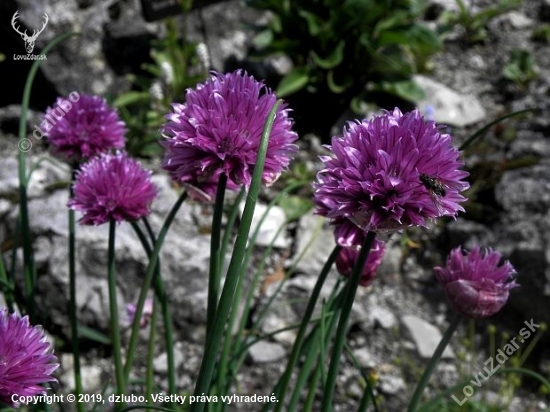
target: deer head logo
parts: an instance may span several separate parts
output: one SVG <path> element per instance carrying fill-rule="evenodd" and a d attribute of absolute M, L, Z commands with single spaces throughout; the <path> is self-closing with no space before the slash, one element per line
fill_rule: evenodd
<path fill-rule="evenodd" d="M 26 30 L 22 33 L 19 29 L 19 26 L 16 27 L 16 23 L 18 18 L 18 11 L 16 11 L 12 18 L 11 24 L 14 30 L 19 34 L 20 34 L 25 43 L 25 47 L 28 54 L 32 53 L 36 40 L 39 34 L 43 31 L 47 24 L 49 20 L 48 14 L 44 13 L 45 20 L 41 29 L 39 30 L 34 30 L 32 36 L 27 35 Z"/>

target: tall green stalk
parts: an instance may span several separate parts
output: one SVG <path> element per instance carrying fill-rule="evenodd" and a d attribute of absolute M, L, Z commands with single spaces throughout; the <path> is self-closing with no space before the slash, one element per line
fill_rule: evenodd
<path fill-rule="evenodd" d="M 12 281 L 8 277 L 7 273 L 5 269 L 3 256 L 0 251 L 0 290 L 4 292 L 5 301 L 7 306 L 10 313 L 13 313 L 14 309 L 13 304 L 13 298 L 14 286 Z"/>
<path fill-rule="evenodd" d="M 108 259 L 108 278 L 109 300 L 110 316 L 111 336 L 111 340 L 113 348 L 113 355 L 115 364 L 116 388 L 117 395 L 123 395 L 125 391 L 125 380 L 122 362 L 121 343 L 118 313 L 118 308 L 116 282 L 115 255 L 115 244 L 116 222 L 112 219 L 109 224 Z M 124 403 L 117 405 L 117 409 L 124 408 Z"/>
<path fill-rule="evenodd" d="M 274 122 L 277 108 L 282 101 L 278 101 L 271 110 L 264 126 L 252 179 L 235 245 L 212 328 L 206 339 L 205 349 L 194 393 L 196 397 L 209 392 L 220 345 L 223 337 L 227 319 L 230 312 L 238 279 L 242 272 L 242 264 L 254 211 L 261 186 L 262 176 L 266 158 L 269 138 Z M 205 402 L 196 402 L 191 407 L 191 412 L 202 412 L 205 406 Z"/>
<path fill-rule="evenodd" d="M 73 356 L 73 367 L 75 386 L 75 393 L 78 398 L 83 392 L 80 359 L 79 344 L 78 321 L 78 317 L 76 297 L 76 267 L 75 269 L 76 255 L 75 226 L 75 211 L 69 208 L 68 211 L 68 227 L 69 281 L 69 292 L 70 296 L 69 303 L 69 312 L 71 332 L 71 341 Z M 72 167 L 71 185 L 69 191 L 69 197 L 73 198 L 73 185 L 76 174 L 76 166 Z M 85 404 L 77 401 L 77 408 L 78 412 L 85 412 Z"/>
<path fill-rule="evenodd" d="M 455 315 L 451 322 L 442 339 L 438 345 L 423 374 L 416 388 L 408 408 L 407 412 L 416 412 L 419 403 L 421 399 L 422 395 L 439 360 L 462 319 L 460 315 L 456 314 Z"/>
<path fill-rule="evenodd" d="M 154 275 L 154 284 L 156 297 L 155 301 L 155 305 L 160 305 L 163 318 L 165 347 L 167 357 L 168 389 L 170 394 L 176 393 L 175 368 L 174 351 L 173 328 L 172 324 L 169 304 L 163 280 L 162 281 L 160 266 L 161 266 L 160 259 L 158 259 Z M 149 259 L 151 258 L 153 252 L 151 247 L 147 240 L 147 238 L 141 229 L 137 222 L 130 222 L 139 239 Z M 151 227 L 146 216 L 143 221 L 149 235 L 152 244 L 156 244 L 156 239 Z M 176 409 L 175 403 L 170 402 L 170 408 Z M 148 368 L 151 366 L 148 362 Z M 150 326 L 153 327 L 153 322 Z"/>
<path fill-rule="evenodd" d="M 374 232 L 368 232 L 359 254 L 358 258 L 346 287 L 339 320 L 329 368 L 327 376 L 327 380 L 324 389 L 324 395 L 323 399 L 322 412 L 330 412 L 332 408 L 332 404 L 340 360 L 347 332 L 348 321 L 364 266 L 376 235 Z"/>
<path fill-rule="evenodd" d="M 209 334 L 213 324 L 218 302 L 221 277 L 221 268 L 220 263 L 223 258 L 220 254 L 221 228 L 222 223 L 224 200 L 227 181 L 227 176 L 223 173 L 219 179 L 217 189 L 213 215 L 210 248 L 210 257 L 207 310 L 206 337 Z"/>
<path fill-rule="evenodd" d="M 280 412 L 284 406 L 286 391 L 289 385 L 293 370 L 298 360 L 307 329 L 308 323 L 312 315 L 323 285 L 338 254 L 341 248 L 342 247 L 336 246 L 333 250 L 326 262 L 318 278 L 312 293 L 303 317 L 302 323 L 296 338 L 284 373 L 278 391 L 274 394 L 279 401 L 275 409 L 275 412 Z"/>
<path fill-rule="evenodd" d="M 42 60 L 35 60 L 31 66 L 24 88 L 21 106 L 21 115 L 19 125 L 19 141 L 18 166 L 19 188 L 19 201 L 23 250 L 24 278 L 24 288 L 25 302 L 31 323 L 35 323 L 35 312 L 34 291 L 36 280 L 36 273 L 31 241 L 28 209 L 27 194 L 28 177 L 26 171 L 26 151 L 20 149 L 31 143 L 26 139 L 27 123 L 27 115 L 32 87 L 33 82 Z M 77 33 L 69 33 L 57 37 L 47 44 L 41 53 L 46 54 L 58 44 Z"/>
<path fill-rule="evenodd" d="M 127 379 L 133 364 L 136 349 L 140 326 L 140 319 L 142 315 L 145 302 L 157 265 L 161 248 L 167 233 L 171 224 L 183 202 L 187 198 L 187 193 L 183 192 L 167 216 L 158 236 L 151 254 L 136 306 L 135 317 L 132 326 L 131 336 L 129 343 L 126 363 L 124 369 L 124 373 L 125 379 Z M 163 314 L 166 316 L 168 309 L 164 310 L 164 306 L 168 304 L 163 302 Z"/>
<path fill-rule="evenodd" d="M 154 404 L 152 394 L 153 396 L 154 376 L 154 369 L 153 364 L 156 353 L 156 347 L 155 343 L 156 333 L 156 328 L 159 302 L 157 297 L 155 297 L 153 303 L 153 309 L 151 318 L 150 323 L 149 340 L 148 345 L 147 362 L 146 383 L 146 392 L 148 399 L 148 403 Z"/>

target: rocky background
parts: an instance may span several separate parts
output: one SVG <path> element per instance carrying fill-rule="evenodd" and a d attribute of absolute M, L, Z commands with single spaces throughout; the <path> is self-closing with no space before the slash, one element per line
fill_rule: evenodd
<path fill-rule="evenodd" d="M 382 410 L 401 411 L 427 359 L 431 356 L 451 313 L 430 268 L 442 263 L 451 247 L 479 244 L 499 250 L 516 266 L 522 287 L 513 291 L 507 307 L 489 322 L 514 336 L 526 320 L 550 323 L 550 45 L 532 39 L 533 30 L 550 20 L 550 0 L 525 0 L 520 8 L 492 20 L 488 26 L 489 41 L 471 46 L 463 43 L 459 27 L 445 42 L 445 51 L 434 58 L 432 73 L 416 78 L 428 96 L 416 105 L 423 111 L 433 110 L 434 120 L 447 124 L 458 142 L 488 122 L 508 112 L 535 107 L 539 112 L 514 118 L 491 128 L 482 143 L 464 154 L 473 187 L 465 215 L 427 230 L 414 230 L 393 238 L 375 284 L 357 295 L 348 339 L 362 366 L 379 376 L 376 388 Z M 141 63 L 149 61 L 149 41 L 163 35 L 163 23 L 144 21 L 137 0 L 75 1 L 50 1 L 10 0 L 0 3 L 0 52 L 7 57 L 0 65 L 3 88 L 0 101 L 0 244 L 6 262 L 13 252 L 18 193 L 17 166 L 17 134 L 22 89 L 31 62 L 13 61 L 12 54 L 24 54 L 23 42 L 10 26 L 11 15 L 19 9 L 20 21 L 25 27 L 39 27 L 44 11 L 51 17 L 47 27 L 36 42 L 35 55 L 56 35 L 75 30 L 83 34 L 59 46 L 41 66 L 31 98 L 30 131 L 40 120 L 40 113 L 59 96 L 75 91 L 113 97 L 131 88 L 126 74 L 139 72 Z M 54 338 L 62 364 L 59 376 L 62 387 L 71 388 L 71 357 L 68 347 L 67 204 L 69 169 L 49 157 L 42 141 L 35 142 L 28 156 L 30 165 L 40 161 L 29 186 L 31 224 L 38 269 L 39 304 L 45 326 Z M 210 208 L 189 202 L 183 205 L 166 240 L 162 256 L 163 274 L 170 296 L 177 332 L 178 385 L 182 391 L 192 391 L 197 372 L 205 333 Z M 300 255 L 304 255 L 265 321 L 264 333 L 298 322 L 321 266 L 333 247 L 331 232 L 322 219 L 309 213 L 290 225 L 277 241 L 257 303 L 260 307 Z M 242 64 L 261 72 L 286 71 L 285 62 L 268 61 L 261 65 L 246 62 L 252 36 L 245 24 L 268 18 L 236 1 L 227 1 L 196 9 L 179 19 L 187 28 L 189 40 L 206 44 L 212 69 L 227 70 Z M 83 324 L 108 334 L 107 285 L 105 274 L 107 251 L 107 227 L 77 227 L 77 255 L 79 319 Z M 294 334 L 287 332 L 252 347 L 246 364 L 238 378 L 241 394 L 270 394 L 272 384 L 282 371 Z M 128 224 L 117 227 L 117 262 L 120 302 L 134 302 L 146 265 L 146 256 Z M 85 389 L 94 394 L 110 376 L 111 363 L 107 347 L 83 340 Z M 502 69 L 512 49 L 519 47 L 534 53 L 536 77 L 522 87 L 503 78 Z M 441 389 L 460 381 L 457 365 L 470 355 L 462 344 L 466 335 L 466 322 L 439 367 L 437 385 Z M 354 411 L 362 393 L 357 370 L 349 363 L 340 376 L 336 411 Z M 158 229 L 177 196 L 166 175 L 158 170 L 158 160 L 149 160 L 160 195 L 153 205 L 152 224 Z M 543 411 L 550 401 L 536 392 L 536 383 L 526 380 L 512 400 L 509 411 Z M 322 152 L 319 142 L 328 136 L 303 137 L 299 144 L 305 149 L 298 159 L 314 170 L 319 167 L 316 155 Z M 275 208 L 264 224 L 258 244 L 258 257 L 284 220 L 284 211 Z M 528 367 L 550 376 L 548 336 L 529 358 Z M 476 324 L 477 359 L 471 361 L 477 373 L 487 356 L 487 321 Z M 496 403 L 502 381 L 493 377 L 479 392 Z M 161 347 L 156 364 L 159 387 L 166 388 L 164 357 Z M 432 0 L 431 15 L 456 6 L 453 1 Z M 493 2 L 479 0 L 472 7 L 485 7 Z M 250 405 L 241 405 L 232 410 L 250 411 Z M 266 191 L 265 202 L 273 195 Z"/>

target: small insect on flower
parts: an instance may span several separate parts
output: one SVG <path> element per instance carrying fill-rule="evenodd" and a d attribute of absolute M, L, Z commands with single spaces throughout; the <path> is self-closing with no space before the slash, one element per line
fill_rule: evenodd
<path fill-rule="evenodd" d="M 437 177 L 426 175 L 428 174 L 421 173 L 419 177 L 420 181 L 429 193 L 435 205 L 441 213 L 443 209 L 441 203 L 441 198 L 445 197 L 446 191 L 447 186 L 440 181 Z"/>

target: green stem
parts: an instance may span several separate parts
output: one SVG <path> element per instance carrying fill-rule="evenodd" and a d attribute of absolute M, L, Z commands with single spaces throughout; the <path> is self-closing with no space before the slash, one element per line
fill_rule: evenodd
<path fill-rule="evenodd" d="M 312 315 L 323 285 L 338 254 L 341 248 L 342 247 L 336 246 L 333 250 L 326 262 L 317 280 L 303 317 L 302 323 L 296 338 L 279 388 L 279 392 L 275 394 L 275 395 L 279 401 L 275 409 L 275 412 L 280 412 L 284 406 L 284 401 L 287 388 L 289 385 L 293 370 L 298 360 L 300 352 L 305 336 L 309 321 Z"/>
<path fill-rule="evenodd" d="M 113 348 L 113 353 L 115 364 L 115 370 L 117 395 L 123 395 L 125 391 L 125 380 L 122 363 L 121 343 L 119 325 L 116 281 L 115 258 L 115 242 L 116 222 L 112 219 L 109 224 L 108 262 L 108 278 L 109 300 L 111 331 L 111 340 Z M 118 405 L 117 409 L 124 407 L 124 404 Z"/>
<path fill-rule="evenodd" d="M 34 293 L 36 272 L 32 249 L 27 199 L 27 192 L 28 178 L 26 174 L 26 152 L 19 149 L 18 158 L 19 192 L 19 200 L 23 249 L 24 277 L 24 284 L 25 302 L 27 306 L 27 310 L 31 323 L 35 323 L 35 310 Z M 27 115 L 32 87 L 33 82 L 42 60 L 35 60 L 31 66 L 25 83 L 21 106 L 21 115 L 19 125 L 19 145 L 25 144 L 27 125 Z M 46 54 L 58 44 L 77 33 L 69 33 L 57 37 L 47 44 L 41 53 Z"/>
<path fill-rule="evenodd" d="M 534 339 L 532 339 L 529 343 L 529 344 L 525 350 L 521 355 L 519 362 L 519 367 L 522 367 L 525 362 L 534 349 L 535 347 L 542 337 L 547 328 L 547 326 L 545 323 L 541 323 L 539 333 L 536 333 Z"/>
<path fill-rule="evenodd" d="M 274 242 L 285 227 L 284 223 L 279 228 L 269 245 L 263 253 L 261 262 L 252 280 L 248 286 L 248 293 L 243 306 L 237 305 L 232 308 L 227 326 L 229 332 L 228 337 L 223 343 L 219 364 L 218 383 L 219 392 L 229 390 L 233 378 L 237 371 L 233 370 L 234 374 L 228 374 L 228 367 L 230 352 L 238 353 L 243 345 L 243 341 L 247 341 L 248 335 L 244 333 L 244 327 L 249 316 L 251 301 L 250 299 L 257 287 L 261 274 L 264 273 L 264 267 L 273 249 Z M 267 209 L 257 226 L 248 246 L 243 263 L 244 268 L 248 267 L 248 263 L 254 249 L 255 241 L 263 220 L 269 209 Z M 244 291 L 245 278 L 240 276 L 236 289 L 234 298 L 235 302 L 241 302 Z M 234 329 L 241 307 L 243 308 L 240 321 L 236 331 Z M 220 403 L 218 410 L 225 410 L 225 403 Z"/>
<path fill-rule="evenodd" d="M 438 410 L 441 410 L 441 402 L 443 398 L 454 393 L 457 389 L 461 389 L 470 383 L 472 377 L 468 377 L 460 382 L 445 390 L 437 394 L 434 398 L 423 404 L 421 406 L 418 410 L 424 412 L 431 411 L 434 407 L 438 407 Z M 538 380 L 550 391 L 550 381 L 540 374 L 530 370 L 522 368 L 502 368 L 497 370 L 493 374 L 493 376 L 498 374 L 515 373 L 523 374 Z M 546 412 L 550 412 L 550 408 L 548 408 Z"/>
<path fill-rule="evenodd" d="M 456 313 L 438 346 L 435 351 L 426 368 L 416 388 L 408 408 L 407 412 L 415 412 L 420 401 L 423 393 L 437 364 L 445 349 L 449 343 L 461 320 L 461 316 Z"/>
<path fill-rule="evenodd" d="M 326 382 L 324 392 L 322 412 L 329 412 L 332 408 L 332 404 L 340 360 L 344 344 L 347 334 L 347 327 L 350 314 L 364 266 L 376 235 L 374 232 L 368 232 L 349 280 L 346 286 L 344 298 L 340 317 L 338 325 Z"/>
<path fill-rule="evenodd" d="M 75 211 L 68 208 L 68 228 L 69 232 L 68 237 L 69 257 L 69 289 L 70 296 L 69 305 L 69 312 L 71 332 L 71 341 L 73 356 L 73 366 L 75 385 L 75 391 L 77 398 L 83 393 L 80 359 L 79 344 L 78 321 L 78 317 L 76 297 L 76 270 L 75 266 L 76 258 L 75 223 Z M 69 197 L 73 198 L 73 185 L 76 175 L 76 167 L 72 166 L 72 170 L 71 185 L 69 191 Z M 77 408 L 78 412 L 85 412 L 85 404 L 81 402 L 77 402 Z"/>
<path fill-rule="evenodd" d="M 155 267 L 154 284 L 157 304 L 160 302 L 163 319 L 164 329 L 164 335 L 167 358 L 168 384 L 169 394 L 176 394 L 175 368 L 173 334 L 173 330 L 168 299 L 166 293 L 164 283 L 161 276 L 160 268 L 161 264 L 159 258 Z M 144 233 L 136 222 L 130 222 L 139 238 L 149 259 L 152 257 L 152 250 Z M 146 217 L 143 217 L 143 221 L 151 240 L 152 245 L 156 243 L 156 239 L 151 227 Z M 175 410 L 175 403 L 170 403 L 170 407 Z"/>
<path fill-rule="evenodd" d="M 220 248 L 220 255 L 222 258 L 222 263 L 226 255 L 228 246 L 230 241 L 232 232 L 238 215 L 239 215 L 239 206 L 246 193 L 245 187 L 242 187 L 232 207 L 228 217 L 226 226 L 222 240 Z"/>
<path fill-rule="evenodd" d="M 321 361 L 319 361 L 315 370 L 310 380 L 309 388 L 304 405 L 304 410 L 309 411 L 313 410 L 313 406 L 317 387 L 320 375 L 321 375 L 321 367 L 322 369 Z"/>
<path fill-rule="evenodd" d="M 492 121 L 477 131 L 468 138 L 459 148 L 460 151 L 463 151 L 474 143 L 478 139 L 488 132 L 492 126 L 499 123 L 508 118 L 521 114 L 529 112 L 535 112 L 541 110 L 537 108 L 529 108 L 527 109 L 521 110 L 507 114 L 496 119 L 496 120 Z"/>
<path fill-rule="evenodd" d="M 143 313 L 143 306 L 147 297 L 147 293 L 155 272 L 161 248 L 169 228 L 183 202 L 187 197 L 187 193 L 183 192 L 170 211 L 163 224 L 152 252 L 143 281 L 136 306 L 136 311 L 134 321 L 132 325 L 132 332 L 128 346 L 128 354 L 126 358 L 126 364 L 124 367 L 124 375 L 127 379 L 130 374 L 134 360 L 139 332 L 139 324 L 141 316 Z"/>
<path fill-rule="evenodd" d="M 366 387 L 363 396 L 361 400 L 360 407 L 358 408 L 358 412 L 364 412 L 372 399 L 373 406 L 376 412 L 378 412 L 376 401 L 370 378 L 365 372 L 352 350 L 346 342 L 345 349 L 349 356 L 351 357 L 354 364 L 361 374 L 366 383 Z"/>
<path fill-rule="evenodd" d="M 5 269 L 3 256 L 0 251 L 0 285 L 4 285 L 0 289 L 0 291 L 3 291 L 6 304 L 8 308 L 9 313 L 13 313 L 14 309 L 13 304 L 13 297 L 14 287 L 13 282 L 9 279 Z"/>
<path fill-rule="evenodd" d="M 221 230 L 225 192 L 227 181 L 227 176 L 223 173 L 219 178 L 213 215 L 210 248 L 210 263 L 209 272 L 208 295 L 207 313 L 206 336 L 208 336 L 213 324 L 218 302 L 221 277 L 221 270 L 220 263 L 222 259 L 220 255 L 220 250 Z"/>
<path fill-rule="evenodd" d="M 268 254 L 264 253 L 260 267 L 257 272 L 248 291 L 244 307 L 244 309 L 236 336 L 238 337 L 242 336 L 246 327 L 255 290 L 264 266 L 267 261 Z M 250 245 L 254 245 L 259 234 L 260 229 L 271 208 L 284 196 L 288 193 L 309 183 L 310 182 L 299 182 L 285 187 L 269 204 L 264 214 L 260 220 L 250 241 Z M 285 280 L 291 276 L 299 259 L 298 258 L 286 274 Z M 247 263 L 251 257 L 253 248 L 250 247 L 245 258 L 245 267 L 247 267 Z M 266 251 L 267 252 L 272 250 L 274 242 L 277 239 L 279 231 L 275 236 Z M 263 315 L 258 315 L 258 322 L 254 322 L 256 327 L 263 319 Z M 272 295 L 273 300 L 276 297 L 281 288 L 277 288 L 277 291 Z M 272 301 L 272 298 L 269 302 L 266 306 L 269 307 Z M 280 286 L 284 284 L 284 279 L 280 284 Z M 278 230 L 280 230 L 286 225 L 284 225 Z"/>
<path fill-rule="evenodd" d="M 242 264 L 254 211 L 259 194 L 269 139 L 275 118 L 276 110 L 282 101 L 278 101 L 271 110 L 264 126 L 252 179 L 235 245 L 212 328 L 206 340 L 205 349 L 194 393 L 195 397 L 209 392 L 211 382 L 219 349 L 224 332 L 226 322 L 233 303 L 233 298 L 238 279 L 242 272 Z M 191 412 L 200 412 L 204 411 L 205 403 L 194 403 L 191 407 Z"/>
<path fill-rule="evenodd" d="M 326 382 L 324 368 L 326 356 L 326 349 L 332 339 L 333 333 L 336 327 L 337 321 L 340 315 L 341 307 L 341 303 L 344 296 L 345 288 L 336 294 L 339 287 L 339 282 L 337 282 L 329 299 L 326 305 L 328 309 L 322 308 L 324 312 L 330 313 L 327 325 L 323 317 L 312 330 L 302 346 L 302 352 L 305 356 L 305 360 L 301 366 L 293 390 L 287 410 L 291 412 L 295 411 L 302 393 L 302 390 L 306 382 L 311 370 L 314 365 L 314 361 L 317 357 L 319 368 L 319 376 L 324 385 Z"/>
<path fill-rule="evenodd" d="M 142 285 L 136 307 L 135 317 L 133 322 L 131 335 L 128 349 L 127 358 L 124 370 L 124 375 L 127 380 L 133 364 L 136 349 L 140 326 L 140 320 L 147 295 L 148 290 L 150 286 L 156 269 L 159 258 L 160 251 L 167 233 L 171 224 L 183 202 L 187 198 L 187 193 L 183 192 L 174 205 L 168 215 L 160 231 L 151 254 L 145 276 Z M 163 309 L 164 316 L 166 314 Z"/>
<path fill-rule="evenodd" d="M 156 329 L 158 310 L 158 298 L 155 297 L 153 303 L 153 310 L 150 322 L 150 329 L 148 347 L 147 361 L 146 384 L 146 393 L 148 397 L 148 403 L 154 403 L 152 396 L 153 394 L 154 376 L 154 372 L 153 363 L 156 353 L 155 341 L 156 333 Z"/>
<path fill-rule="evenodd" d="M 273 293 L 271 293 L 266 303 L 262 307 L 259 312 L 255 317 L 254 323 L 250 329 L 254 330 L 260 328 L 265 318 L 271 312 L 271 306 L 274 302 L 286 283 L 286 281 L 292 277 L 299 263 L 304 257 L 312 246 L 318 233 L 320 232 L 322 225 L 318 225 L 315 229 L 313 235 L 302 250 L 289 269 L 286 271 L 285 278 L 278 284 Z M 244 326 L 242 326 L 240 330 L 244 330 Z M 242 318 L 242 322 L 246 321 Z M 265 405 L 271 405 L 270 403 Z"/>

